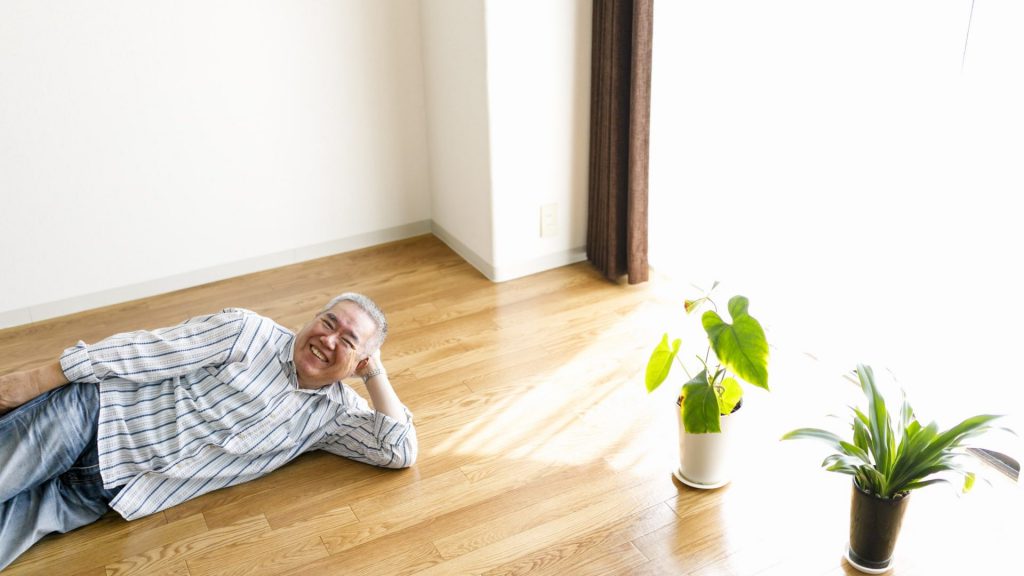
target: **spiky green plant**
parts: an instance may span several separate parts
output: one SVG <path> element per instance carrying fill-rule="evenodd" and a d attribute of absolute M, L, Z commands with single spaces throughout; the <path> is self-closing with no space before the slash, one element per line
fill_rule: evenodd
<path fill-rule="evenodd" d="M 966 457 L 964 441 L 993 429 L 991 423 L 1000 416 L 980 415 L 969 418 L 942 433 L 934 422 L 922 427 L 904 394 L 899 413 L 894 415 L 888 411 L 883 397 L 876 386 L 872 369 L 868 366 L 858 365 L 856 372 L 863 392 L 867 399 L 867 413 L 853 406 L 852 443 L 831 432 L 814 428 L 800 428 L 785 434 L 782 439 L 814 439 L 823 441 L 837 451 L 825 459 L 822 466 L 828 470 L 853 476 L 858 488 L 884 499 L 903 497 L 912 490 L 941 482 L 952 483 L 946 476 L 963 477 L 962 492 L 968 492 L 974 484 L 975 474 L 960 461 Z"/>
<path fill-rule="evenodd" d="M 681 411 L 685 430 L 690 433 L 716 433 L 721 431 L 719 415 L 730 414 L 742 398 L 743 390 L 738 380 L 731 375 L 730 371 L 744 381 L 768 390 L 768 362 L 769 350 L 764 331 L 758 321 L 748 313 L 749 300 L 742 296 L 734 296 L 727 304 L 732 323 L 728 323 L 714 310 L 705 311 L 700 320 L 709 341 L 704 357 L 697 356 L 704 369 L 682 386 L 681 395 L 683 399 Z M 665 333 L 651 355 L 646 368 L 645 381 L 648 392 L 652 392 L 660 386 L 668 376 L 682 344 L 677 338 L 669 346 L 669 335 Z M 685 313 L 691 313 L 707 302 L 714 306 L 709 293 L 696 300 L 684 300 Z M 711 350 L 718 360 L 709 365 Z M 711 290 L 718 286 L 716 281 Z"/>

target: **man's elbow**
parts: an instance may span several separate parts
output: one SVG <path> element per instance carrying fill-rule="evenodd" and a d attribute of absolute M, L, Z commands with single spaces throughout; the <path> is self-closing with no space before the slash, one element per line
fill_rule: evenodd
<path fill-rule="evenodd" d="M 415 433 L 410 433 L 405 439 L 400 446 L 396 446 L 394 456 L 389 463 L 385 465 L 387 468 L 398 469 L 408 468 L 415 464 L 418 457 L 418 445 Z"/>
<path fill-rule="evenodd" d="M 414 465 L 417 457 L 413 455 L 405 459 L 397 458 L 387 464 L 383 465 L 383 467 L 397 470 L 409 468 Z"/>

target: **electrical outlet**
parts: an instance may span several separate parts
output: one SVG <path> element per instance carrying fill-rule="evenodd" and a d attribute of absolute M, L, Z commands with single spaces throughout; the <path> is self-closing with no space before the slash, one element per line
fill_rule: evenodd
<path fill-rule="evenodd" d="M 557 203 L 549 203 L 541 206 L 541 216 L 540 237 L 552 237 L 558 234 Z"/>

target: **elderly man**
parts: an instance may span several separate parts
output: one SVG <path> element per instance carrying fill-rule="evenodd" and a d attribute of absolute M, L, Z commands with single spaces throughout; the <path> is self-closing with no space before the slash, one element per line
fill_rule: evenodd
<path fill-rule="evenodd" d="M 297 335 L 269 319 L 243 309 L 228 309 L 165 329 L 118 334 L 91 345 L 81 342 L 65 351 L 57 363 L 0 377 L 0 543 L 0 570 L 49 532 L 64 532 L 96 521 L 111 507 L 128 520 L 152 514 L 202 494 L 263 476 L 304 452 L 320 449 L 365 463 L 392 468 L 409 467 L 416 459 L 417 445 L 411 415 L 395 394 L 380 360 L 379 349 L 388 331 L 384 316 L 372 299 L 350 292 L 334 298 Z M 340 380 L 354 376 L 363 378 L 373 407 Z"/>

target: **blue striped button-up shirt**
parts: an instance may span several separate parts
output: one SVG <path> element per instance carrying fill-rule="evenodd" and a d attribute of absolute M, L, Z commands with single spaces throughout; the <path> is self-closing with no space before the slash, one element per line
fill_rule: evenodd
<path fill-rule="evenodd" d="M 65 351 L 60 362 L 68 380 L 100 384 L 100 408 L 97 438 L 101 472 L 105 488 L 123 487 L 110 505 L 128 520 L 151 514 L 212 490 L 248 481 L 266 474 L 308 450 L 321 449 L 372 465 L 399 468 L 411 465 L 416 458 L 416 441 L 411 416 L 406 408 L 406 424 L 371 409 L 363 398 L 341 382 L 316 390 L 299 389 L 292 361 L 294 334 L 269 319 L 243 309 L 227 309 L 217 314 L 194 318 L 171 328 L 118 334 L 91 345 L 81 342 Z"/>

